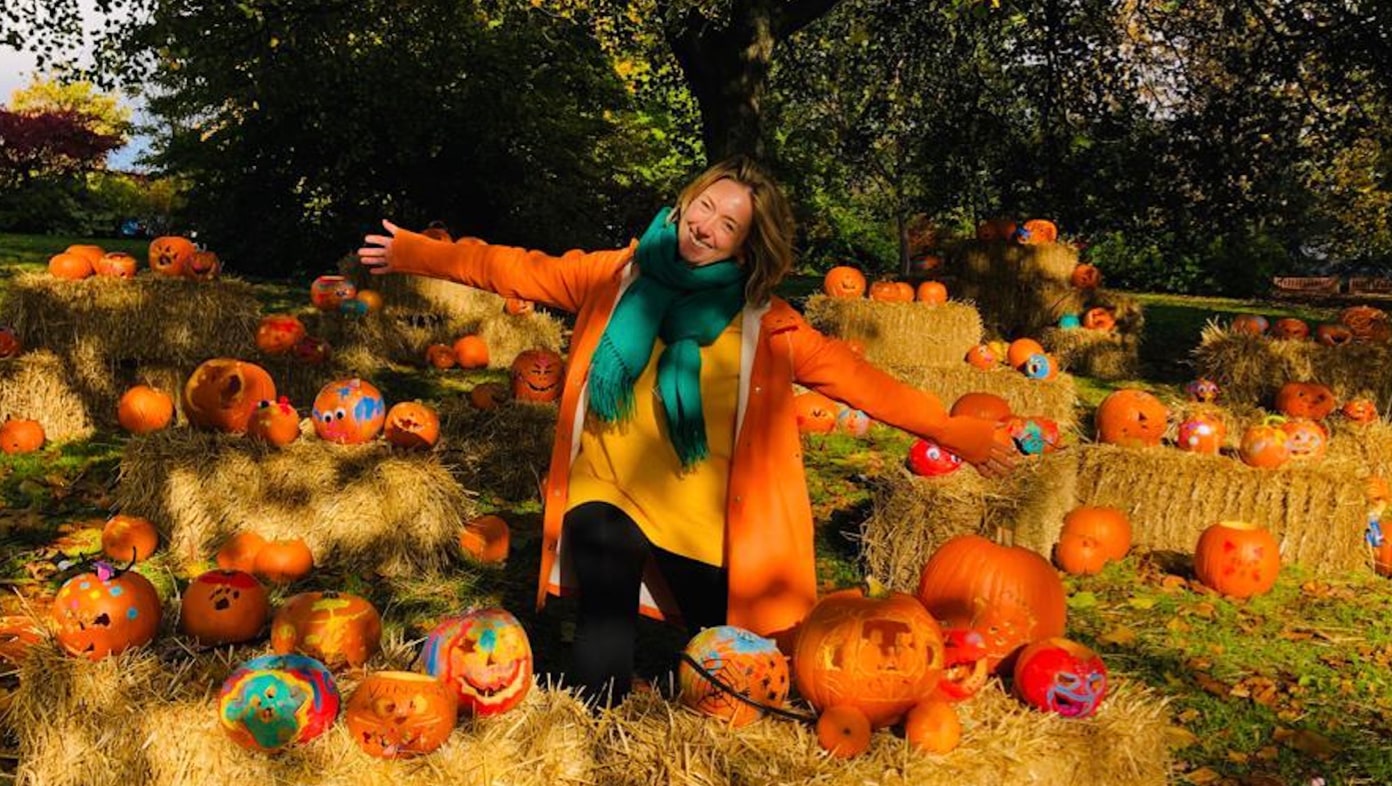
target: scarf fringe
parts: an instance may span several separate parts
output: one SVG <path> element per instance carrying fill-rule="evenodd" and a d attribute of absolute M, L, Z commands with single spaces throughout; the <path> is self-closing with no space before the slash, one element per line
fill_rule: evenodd
<path fill-rule="evenodd" d="M 602 422 L 615 423 L 624 421 L 631 417 L 635 410 L 634 389 L 637 377 L 629 372 L 617 350 L 604 334 L 595 349 L 596 360 L 601 353 L 606 356 L 603 362 L 592 362 L 588 387 L 589 409 Z"/>

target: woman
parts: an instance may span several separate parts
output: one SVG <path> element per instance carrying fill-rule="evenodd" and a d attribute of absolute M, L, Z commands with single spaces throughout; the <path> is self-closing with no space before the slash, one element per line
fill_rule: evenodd
<path fill-rule="evenodd" d="M 730 623 L 776 639 L 787 652 L 792 632 L 816 601 L 812 519 L 794 411 L 792 383 L 800 383 L 914 434 L 934 438 L 989 476 L 1006 472 L 1014 453 L 993 439 L 993 423 L 948 415 L 936 397 L 900 382 L 863 361 L 842 342 L 821 335 L 771 290 L 791 270 L 793 221 L 787 203 L 773 180 L 749 158 L 740 156 L 713 166 L 682 189 L 674 209 L 661 209 L 642 237 L 623 249 L 553 256 L 464 238 L 451 245 L 384 223 L 388 235 L 368 235 L 358 256 L 373 274 L 399 272 L 444 278 L 577 314 L 544 496 L 543 550 L 537 601 L 570 588 L 580 590 L 573 676 L 589 695 L 619 701 L 631 687 L 637 614 L 682 618 L 693 634 L 704 627 Z"/>

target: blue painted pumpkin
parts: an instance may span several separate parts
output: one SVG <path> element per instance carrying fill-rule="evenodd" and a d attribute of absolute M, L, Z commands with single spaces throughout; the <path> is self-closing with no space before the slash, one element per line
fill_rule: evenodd
<path fill-rule="evenodd" d="M 219 693 L 219 718 L 222 726 L 237 744 L 249 750 L 274 753 L 296 744 L 305 743 L 319 736 L 333 724 L 339 711 L 340 695 L 330 673 L 322 663 L 304 655 L 288 654 L 257 657 L 238 666 L 224 682 Z"/>

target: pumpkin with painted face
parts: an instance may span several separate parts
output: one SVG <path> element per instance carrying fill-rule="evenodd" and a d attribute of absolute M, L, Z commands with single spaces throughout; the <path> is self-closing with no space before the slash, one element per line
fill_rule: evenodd
<path fill-rule="evenodd" d="M 72 577 L 61 586 L 48 612 L 58 645 L 69 655 L 96 660 L 146 644 L 154 639 L 160 624 L 162 609 L 157 592 L 149 580 L 135 571 L 119 572 L 104 563 L 97 563 L 96 570 Z"/>
<path fill-rule="evenodd" d="M 1054 713 L 1069 718 L 1084 718 L 1092 716 L 1106 696 L 1108 689 L 1108 672 L 1100 656 L 1086 646 L 1062 637 L 1051 637 L 1031 643 L 1019 654 L 1014 670 L 1013 689 L 1017 697 L 1037 710 Z"/>
<path fill-rule="evenodd" d="M 956 472 L 964 464 L 962 459 L 933 440 L 925 439 L 917 439 L 910 447 L 907 460 L 909 469 L 916 475 L 923 477 L 938 477 Z"/>
<path fill-rule="evenodd" d="M 1211 403 L 1216 401 L 1221 391 L 1216 382 L 1205 378 L 1201 378 L 1190 381 L 1185 387 L 1186 393 L 1191 401 L 1202 403 Z"/>
<path fill-rule="evenodd" d="M 128 253 L 116 251 L 106 253 L 94 263 L 94 270 L 97 276 L 129 279 L 135 278 L 138 268 L 138 261 Z"/>
<path fill-rule="evenodd" d="M 244 433 L 253 413 L 261 401 L 276 399 L 275 385 L 267 371 L 256 364 L 228 358 L 215 358 L 200 365 L 190 377 L 183 390 L 183 410 L 190 423 L 196 426 L 232 433 Z"/>
<path fill-rule="evenodd" d="M 1280 426 L 1287 433 L 1286 446 L 1290 461 L 1310 461 L 1324 458 L 1328 444 L 1328 433 L 1321 424 L 1316 421 L 1296 418 L 1288 420 Z"/>
<path fill-rule="evenodd" d="M 1263 527 L 1252 523 L 1237 521 L 1224 521 L 1206 528 L 1200 536 L 1194 552 L 1194 567 L 1197 578 L 1206 586 L 1228 597 L 1245 598 L 1266 593 L 1274 587 L 1280 568 L 1280 549 L 1275 537 Z"/>
<path fill-rule="evenodd" d="M 1152 394 L 1136 389 L 1120 389 L 1108 395 L 1097 409 L 1095 415 L 1098 438 L 1100 442 L 1128 447 L 1150 447 L 1159 445 L 1166 429 L 1168 414 L 1167 408 Z"/>
<path fill-rule="evenodd" d="M 273 314 L 263 318 L 258 326 L 255 341 L 258 350 L 271 355 L 278 355 L 290 353 L 298 342 L 308 335 L 305 326 L 297 317 L 287 314 Z"/>
<path fill-rule="evenodd" d="M 224 680 L 219 693 L 219 724 L 239 746 L 254 752 L 275 753 L 297 744 L 307 743 L 323 734 L 335 722 L 340 706 L 340 696 L 331 674 L 321 662 L 309 657 L 291 654 L 261 656 L 242 663 Z"/>
<path fill-rule="evenodd" d="M 1287 382 L 1280 389 L 1275 398 L 1276 409 L 1288 417 L 1322 420 L 1337 408 L 1337 398 L 1332 390 L 1324 384 L 1305 382 Z"/>
<path fill-rule="evenodd" d="M 975 368 L 983 370 L 989 370 L 994 368 L 998 365 L 999 361 L 997 357 L 988 344 L 980 344 L 968 350 L 965 359 L 968 364 Z"/>
<path fill-rule="evenodd" d="M 1380 416 L 1376 403 L 1370 398 L 1359 397 L 1350 399 L 1342 406 L 1340 411 L 1343 416 L 1351 422 L 1362 425 L 1372 423 L 1378 420 Z"/>
<path fill-rule="evenodd" d="M 1177 432 L 1176 445 L 1180 450 L 1217 456 L 1226 441 L 1226 425 L 1220 417 L 1206 412 L 1195 412 L 1180 423 Z"/>
<path fill-rule="evenodd" d="M 276 447 L 284 447 L 300 437 L 300 417 L 285 395 L 274 401 L 268 400 L 261 401 L 248 424 L 247 433 L 249 437 L 262 440 Z"/>
<path fill-rule="evenodd" d="M 547 403 L 556 401 L 560 396 L 563 384 L 564 364 L 559 354 L 547 349 L 537 348 L 524 351 L 517 356 L 511 366 L 511 373 L 513 397 L 520 401 Z"/>
<path fill-rule="evenodd" d="M 382 394 L 372 383 L 356 378 L 333 381 L 323 387 L 315 398 L 312 410 L 312 418 L 316 432 L 321 439 L 340 444 L 360 444 L 374 439 L 381 431 L 386 419 L 386 408 Z"/>
<path fill-rule="evenodd" d="M 739 627 L 724 625 L 704 629 L 689 641 L 678 669 L 679 699 L 682 704 L 702 714 L 725 720 L 734 728 L 744 726 L 762 717 L 761 710 L 731 695 L 730 691 L 763 705 L 778 708 L 783 706 L 791 684 L 787 661 L 774 642 Z M 713 682 L 695 669 L 687 659 L 698 664 L 715 678 Z"/>
<path fill-rule="evenodd" d="M 833 298 L 862 298 L 867 292 L 867 283 L 863 274 L 855 268 L 848 266 L 838 266 L 832 268 L 824 277 L 823 290 L 826 295 Z"/>
<path fill-rule="evenodd" d="M 1026 377 L 1033 380 L 1046 381 L 1055 379 L 1058 375 L 1058 365 L 1053 356 L 1047 353 L 1037 353 L 1029 356 L 1019 368 Z"/>
<path fill-rule="evenodd" d="M 266 590 L 251 574 L 236 570 L 211 570 L 200 575 L 191 582 L 182 595 L 180 622 L 180 630 L 195 639 L 201 644 L 214 646 L 251 641 L 259 636 L 270 616 L 270 605 Z"/>
<path fill-rule="evenodd" d="M 149 247 L 148 258 L 150 268 L 156 273 L 172 277 L 180 277 L 184 275 L 185 268 L 192 259 L 197 249 L 191 241 L 184 237 L 172 236 L 154 238 Z"/>
<path fill-rule="evenodd" d="M 338 275 L 324 275 L 315 279 L 311 284 L 310 295 L 311 302 L 317 309 L 327 312 L 338 312 L 341 303 L 354 298 L 357 291 L 356 286 L 344 276 Z"/>
<path fill-rule="evenodd" d="M 448 739 L 457 721 L 458 701 L 453 691 L 441 681 L 430 676 L 413 672 L 386 671 L 371 673 L 360 683 L 345 708 L 345 721 L 351 737 L 364 752 L 379 758 L 409 758 L 435 751 Z"/>
<path fill-rule="evenodd" d="M 453 687 L 460 702 L 460 709 L 478 717 L 491 716 L 505 712 L 521 702 L 532 685 L 533 665 L 532 651 L 524 628 L 512 614 L 501 608 L 490 608 L 473 611 L 442 623 L 427 637 L 422 654 L 424 671 Z"/>
<path fill-rule="evenodd" d="M 1026 416 L 1012 415 L 1000 421 L 998 428 L 1005 431 L 1016 448 L 1022 455 L 1037 455 L 1052 452 L 1060 446 L 1061 432 L 1056 421 L 1042 416 Z"/>
<path fill-rule="evenodd" d="M 858 437 L 864 436 L 868 433 L 872 420 L 863 411 L 844 405 L 838 405 L 835 424 L 835 430 L 840 433 Z"/>
<path fill-rule="evenodd" d="M 271 644 L 273 651 L 279 654 L 298 652 L 320 660 L 330 669 L 361 666 L 381 648 L 381 619 L 377 610 L 370 602 L 356 595 L 329 591 L 300 593 L 288 599 L 275 615 L 271 628 Z"/>
<path fill-rule="evenodd" d="M 1308 339 L 1310 335 L 1310 329 L 1307 323 L 1297 318 L 1287 317 L 1279 319 L 1273 324 L 1271 332 L 1275 338 L 1283 340 L 1302 341 Z"/>
<path fill-rule="evenodd" d="M 1091 330 L 1106 331 L 1113 330 L 1116 325 L 1115 318 L 1111 310 L 1101 307 L 1095 307 L 1087 310 L 1084 314 L 1082 321 L 1083 327 Z"/>
<path fill-rule="evenodd" d="M 440 426 L 439 417 L 433 408 L 419 402 L 399 402 L 388 411 L 384 431 L 385 437 L 390 444 L 407 449 L 428 449 L 434 446 L 438 439 Z"/>
<path fill-rule="evenodd" d="M 799 432 L 803 434 L 824 434 L 833 432 L 836 426 L 837 404 L 825 395 L 812 391 L 805 391 L 794 396 L 795 416 Z"/>

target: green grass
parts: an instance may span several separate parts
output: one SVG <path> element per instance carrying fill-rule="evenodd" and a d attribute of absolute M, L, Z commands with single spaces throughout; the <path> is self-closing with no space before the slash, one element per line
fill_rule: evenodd
<path fill-rule="evenodd" d="M 28 235 L 0 233 L 0 263 L 4 263 L 7 275 L 12 275 L 16 262 L 21 269 L 46 266 L 49 258 L 71 245 L 80 244 L 97 245 L 108 251 L 123 251 L 131 254 L 138 260 L 146 260 L 148 253 L 149 239 L 100 238 L 54 235 Z"/>

